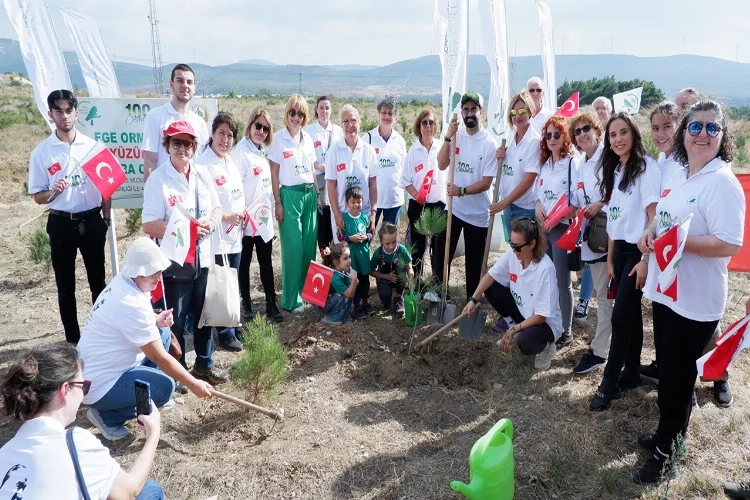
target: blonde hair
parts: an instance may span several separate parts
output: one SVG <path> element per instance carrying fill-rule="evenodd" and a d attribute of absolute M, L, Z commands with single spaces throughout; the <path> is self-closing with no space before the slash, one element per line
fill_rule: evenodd
<path fill-rule="evenodd" d="M 422 120 L 428 116 L 432 115 L 435 122 L 435 126 L 433 130 L 439 132 L 440 128 L 438 119 L 438 115 L 434 112 L 436 111 L 431 107 L 425 107 L 420 111 L 415 119 L 413 126 L 413 133 L 416 138 L 421 139 L 421 124 Z"/>
<path fill-rule="evenodd" d="M 251 128 L 258 119 L 262 117 L 267 121 L 269 127 L 269 131 L 263 143 L 267 148 L 272 144 L 273 136 L 273 125 L 269 113 L 265 109 L 258 107 L 251 112 L 250 118 L 244 132 L 244 136 L 249 140 L 251 139 Z"/>
<path fill-rule="evenodd" d="M 508 111 L 506 117 L 508 123 L 512 129 L 513 125 L 512 118 L 510 112 L 516 104 L 519 101 L 523 102 L 530 121 L 532 118 L 533 113 L 535 109 L 536 109 L 530 94 L 527 90 L 522 90 L 513 96 L 510 101 L 508 108 Z"/>
<path fill-rule="evenodd" d="M 286 104 L 284 112 L 284 122 L 285 126 L 289 127 L 289 111 L 293 109 L 298 112 L 301 111 L 305 114 L 301 125 L 302 129 L 307 125 L 310 114 L 308 104 L 304 97 L 299 94 L 293 94 L 289 99 Z"/>

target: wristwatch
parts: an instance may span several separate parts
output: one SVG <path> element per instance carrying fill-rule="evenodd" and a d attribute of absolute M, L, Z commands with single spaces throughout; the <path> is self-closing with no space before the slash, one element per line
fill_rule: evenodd
<path fill-rule="evenodd" d="M 109 217 L 102 217 L 103 221 L 109 226 L 111 225 L 111 218 Z"/>
<path fill-rule="evenodd" d="M 452 140 L 453 139 L 447 136 L 445 136 L 444 139 L 445 142 L 450 143 Z"/>
<path fill-rule="evenodd" d="M 472 304 L 478 305 L 479 301 L 475 298 L 473 296 L 468 299 L 468 301 L 474 303 Z"/>

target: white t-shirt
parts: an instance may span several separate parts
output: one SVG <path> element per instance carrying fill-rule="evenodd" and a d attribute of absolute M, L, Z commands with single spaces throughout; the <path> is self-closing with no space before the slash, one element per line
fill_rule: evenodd
<path fill-rule="evenodd" d="M 302 138 L 296 146 L 287 128 L 285 127 L 275 133 L 272 144 L 268 151 L 268 160 L 279 165 L 279 186 L 292 186 L 314 183 L 314 163 L 316 159 L 312 137 L 305 131 L 301 130 Z"/>
<path fill-rule="evenodd" d="M 265 156 L 264 150 L 255 146 L 249 139 L 243 138 L 234 148 L 232 152 L 232 158 L 239 171 L 242 181 L 245 200 L 245 206 L 250 206 L 256 199 L 268 193 L 273 201 L 273 195 L 270 166 Z M 252 227 L 248 224 L 245 230 L 245 235 L 252 236 Z"/>
<path fill-rule="evenodd" d="M 204 167 L 213 181 L 222 209 L 224 213 L 241 213 L 246 208 L 242 177 L 230 154 L 226 154 L 224 159 L 219 158 L 211 148 L 207 147 L 195 161 L 197 165 Z M 230 226 L 227 222 L 222 222 L 220 232 L 224 252 L 228 254 L 240 253 L 242 249 L 242 233 L 241 226 Z M 215 247 L 213 252 L 217 255 L 222 255 L 222 250 L 214 239 Z M 228 235 L 226 231 L 231 227 Z"/>
<path fill-rule="evenodd" d="M 89 392 L 83 399 L 83 403 L 89 405 L 104 397 L 123 373 L 140 364 L 145 356 L 140 347 L 161 339 L 160 332 L 156 324 L 156 316 L 152 308 L 149 294 L 141 291 L 132 279 L 118 273 L 101 293 L 92 307 L 78 345 L 78 350 L 84 366 L 83 378 L 92 382 Z"/>
<path fill-rule="evenodd" d="M 709 163 L 700 171 L 687 180 L 687 168 L 672 177 L 656 207 L 657 234 L 661 234 L 692 213 L 688 237 L 712 235 L 724 242 L 742 246 L 746 208 L 743 190 L 728 164 L 717 158 Z M 727 268 L 730 258 L 720 258 L 702 257 L 684 250 L 677 271 L 677 302 L 661 293 L 656 292 L 659 270 L 656 257 L 649 258 L 649 269 L 644 294 L 650 300 L 665 305 L 681 316 L 696 321 L 715 321 L 721 319 L 725 309 L 728 290 L 728 273 Z"/>
<path fill-rule="evenodd" d="M 533 117 L 531 121 L 531 125 L 537 133 L 537 134 L 542 135 L 542 129 L 547 120 L 552 116 L 554 112 L 548 108 L 547 109 L 544 105 L 541 110 Z"/>
<path fill-rule="evenodd" d="M 361 139 L 368 143 L 374 148 L 379 164 L 379 172 L 377 178 L 377 188 L 378 198 L 376 206 L 381 209 L 393 208 L 402 206 L 404 202 L 404 190 L 398 186 L 407 152 L 405 141 L 401 135 L 394 129 L 388 141 L 383 140 L 378 131 L 378 126 L 372 130 L 362 135 Z"/>
<path fill-rule="evenodd" d="M 591 204 L 601 201 L 599 173 L 597 171 L 599 159 L 603 151 L 603 146 L 601 142 L 591 158 L 587 159 L 584 153 L 578 160 L 578 177 L 576 183 L 572 204 L 582 209 Z M 581 244 L 581 256 L 583 261 L 590 262 L 603 257 L 606 253 L 597 253 L 592 251 L 587 244 Z M 581 230 L 585 231 L 590 221 L 584 217 Z M 606 203 L 602 209 L 605 214 L 607 213 Z"/>
<path fill-rule="evenodd" d="M 362 212 L 369 216 L 371 207 L 369 188 L 369 179 L 378 176 L 379 166 L 374 148 L 359 138 L 353 152 L 343 138 L 331 147 L 326 158 L 326 180 L 336 180 L 336 193 L 339 210 L 342 214 L 348 212 L 345 197 L 345 193 L 348 188 L 354 186 L 360 187 L 363 192 Z"/>
<path fill-rule="evenodd" d="M 667 157 L 662 153 L 659 154 L 658 165 L 661 172 L 661 190 L 665 189 L 667 185 L 675 173 L 683 168 L 674 158 L 673 154 Z"/>
<path fill-rule="evenodd" d="M 516 143 L 516 133 L 512 132 L 502 167 L 502 172 L 500 184 L 500 198 L 507 198 L 518 186 L 523 180 L 526 174 L 533 173 L 540 174 L 539 160 L 540 154 L 540 136 L 533 128 L 529 126 L 520 143 Z M 536 182 L 534 182 L 528 190 L 512 203 L 518 207 L 525 209 L 534 209 L 536 200 Z"/>
<path fill-rule="evenodd" d="M 32 152 L 29 162 L 29 170 L 28 193 L 33 194 L 49 190 L 54 183 L 60 179 L 67 178 L 69 185 L 63 192 L 55 197 L 47 206 L 51 209 L 75 213 L 82 212 L 96 208 L 102 204 L 101 194 L 82 169 L 80 163 L 96 144 L 96 141 L 77 131 L 72 144 L 60 141 L 54 131 L 51 135 L 37 146 Z"/>
<path fill-rule="evenodd" d="M 568 172 L 570 168 L 570 174 L 571 184 L 575 183 L 578 178 L 577 163 L 573 157 L 561 158 L 558 162 L 554 163 L 551 156 L 545 164 L 541 166 L 537 184 L 537 198 L 540 202 L 545 212 L 549 214 L 552 209 L 560 198 L 565 194 L 567 196 L 570 190 L 569 204 L 575 204 L 575 191 L 576 185 L 569 185 L 568 180 Z M 569 224 L 570 220 L 566 218 L 560 223 Z"/>
<path fill-rule="evenodd" d="M 627 188 L 625 192 L 620 191 L 618 187 L 623 174 L 624 169 L 615 172 L 614 187 L 608 207 L 607 233 L 612 240 L 622 240 L 635 245 L 648 224 L 646 209 L 650 204 L 658 202 L 660 197 L 661 173 L 655 161 L 649 157 L 645 157 L 646 168 L 636 179 L 634 183 Z"/>
<path fill-rule="evenodd" d="M 481 181 L 485 177 L 495 177 L 497 172 L 497 160 L 495 156 L 497 145 L 494 139 L 483 127 L 473 135 L 467 134 L 466 129 L 462 127 L 457 131 L 457 152 L 455 156 L 455 167 L 454 184 L 459 187 L 467 187 Z M 455 196 L 452 203 L 453 215 L 474 226 L 486 228 L 489 224 L 489 209 L 491 193 L 489 189 L 481 193 L 462 196 Z"/>
<path fill-rule="evenodd" d="M 197 135 L 197 139 L 199 144 L 197 151 L 201 151 L 203 147 L 208 141 L 210 136 L 206 122 L 203 118 L 191 110 L 189 110 L 186 116 L 181 115 L 170 102 L 149 111 L 144 121 L 144 132 L 143 137 L 142 150 L 157 153 L 157 159 L 155 165 L 156 169 L 169 159 L 169 153 L 162 145 L 164 131 L 171 123 L 179 121 L 186 121 L 190 124 Z"/>
<path fill-rule="evenodd" d="M 74 500 L 82 499 L 73 464 L 66 442 L 66 431 L 62 424 L 54 418 L 43 416 L 26 421 L 17 432 L 0 450 L 0 493 L 1 499 L 37 499 Z M 89 431 L 79 428 L 74 428 L 73 437 L 84 480 L 91 500 L 106 500 L 116 477 L 120 470 L 120 466 L 111 456 L 109 450 Z"/>
<path fill-rule="evenodd" d="M 555 340 L 559 338 L 563 330 L 561 313 L 554 265 L 551 259 L 545 254 L 538 263 L 531 262 L 527 268 L 523 269 L 521 262 L 509 248 L 494 265 L 490 268 L 488 272 L 496 282 L 509 288 L 521 314 L 526 320 L 535 314 L 544 316 L 554 335 Z"/>
<path fill-rule="evenodd" d="M 447 202 L 447 171 L 441 171 L 438 167 L 437 157 L 440 149 L 440 142 L 439 138 L 435 138 L 429 151 L 422 145 L 420 141 L 416 141 L 409 150 L 405 159 L 399 184 L 399 188 L 405 188 L 410 185 L 419 191 L 428 172 L 433 170 L 432 185 L 426 199 L 426 203 Z M 412 195 L 408 195 L 410 199 Z"/>
<path fill-rule="evenodd" d="M 184 174 L 178 173 L 169 160 L 150 175 L 144 187 L 144 199 L 142 215 L 142 222 L 163 221 L 169 221 L 175 203 L 179 203 L 196 219 L 208 219 L 215 208 L 222 208 L 216 191 L 214 182 L 205 167 L 199 166 L 191 162 L 189 168 L 189 182 Z M 213 256 L 208 235 L 198 242 L 198 249 L 201 267 L 208 267 Z M 198 190 L 199 214 L 195 212 L 196 188 Z"/>
<path fill-rule="evenodd" d="M 307 126 L 304 130 L 312 137 L 317 163 L 326 164 L 326 155 L 331 146 L 343 137 L 343 131 L 341 127 L 334 124 L 329 120 L 328 126 L 325 128 L 317 121 Z M 325 172 L 320 172 L 316 171 L 319 195 L 319 199 L 324 207 L 329 205 L 327 191 L 327 184 L 325 181 Z"/>

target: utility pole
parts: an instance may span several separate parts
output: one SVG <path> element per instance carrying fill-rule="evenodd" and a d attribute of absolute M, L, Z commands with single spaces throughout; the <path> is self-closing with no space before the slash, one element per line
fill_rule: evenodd
<path fill-rule="evenodd" d="M 164 94 L 165 90 L 162 68 L 163 64 L 158 27 L 158 21 L 156 15 L 155 0 L 149 0 L 149 6 L 150 12 L 148 17 L 150 22 L 151 30 L 152 54 L 155 92 L 158 95 Z"/>

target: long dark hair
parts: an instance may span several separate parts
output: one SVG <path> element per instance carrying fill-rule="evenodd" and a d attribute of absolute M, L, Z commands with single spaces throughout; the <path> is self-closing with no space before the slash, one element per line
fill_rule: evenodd
<path fill-rule="evenodd" d="M 602 200 L 609 201 L 614 190 L 615 172 L 621 162 L 619 156 L 612 151 L 609 134 L 612 123 L 617 119 L 625 121 L 629 128 L 633 137 L 633 144 L 627 161 L 624 167 L 624 174 L 618 186 L 619 191 L 625 192 L 646 169 L 646 152 L 640 131 L 630 114 L 623 112 L 619 112 L 611 117 L 607 123 L 604 138 L 604 148 L 597 167 L 598 177 L 602 180 L 599 187 Z"/>
<path fill-rule="evenodd" d="M 238 129 L 237 124 L 233 117 L 230 113 L 224 112 L 219 112 L 214 119 L 212 125 L 211 137 L 209 139 L 206 148 L 211 147 L 213 141 L 212 136 L 218 129 L 222 124 L 226 124 L 229 128 L 233 135 L 233 143 L 232 145 L 236 144 L 238 137 Z"/>
<path fill-rule="evenodd" d="M 692 105 L 687 111 L 680 122 L 675 135 L 673 148 L 675 160 L 683 166 L 688 166 L 688 157 L 684 142 L 687 125 L 692 121 L 695 114 L 700 111 L 710 111 L 714 113 L 716 117 L 716 121 L 722 128 L 722 136 L 719 145 L 719 149 L 717 157 L 728 163 L 733 161 L 735 153 L 735 147 L 733 135 L 730 131 L 727 126 L 725 114 L 720 103 L 713 100 L 702 100 Z"/>

